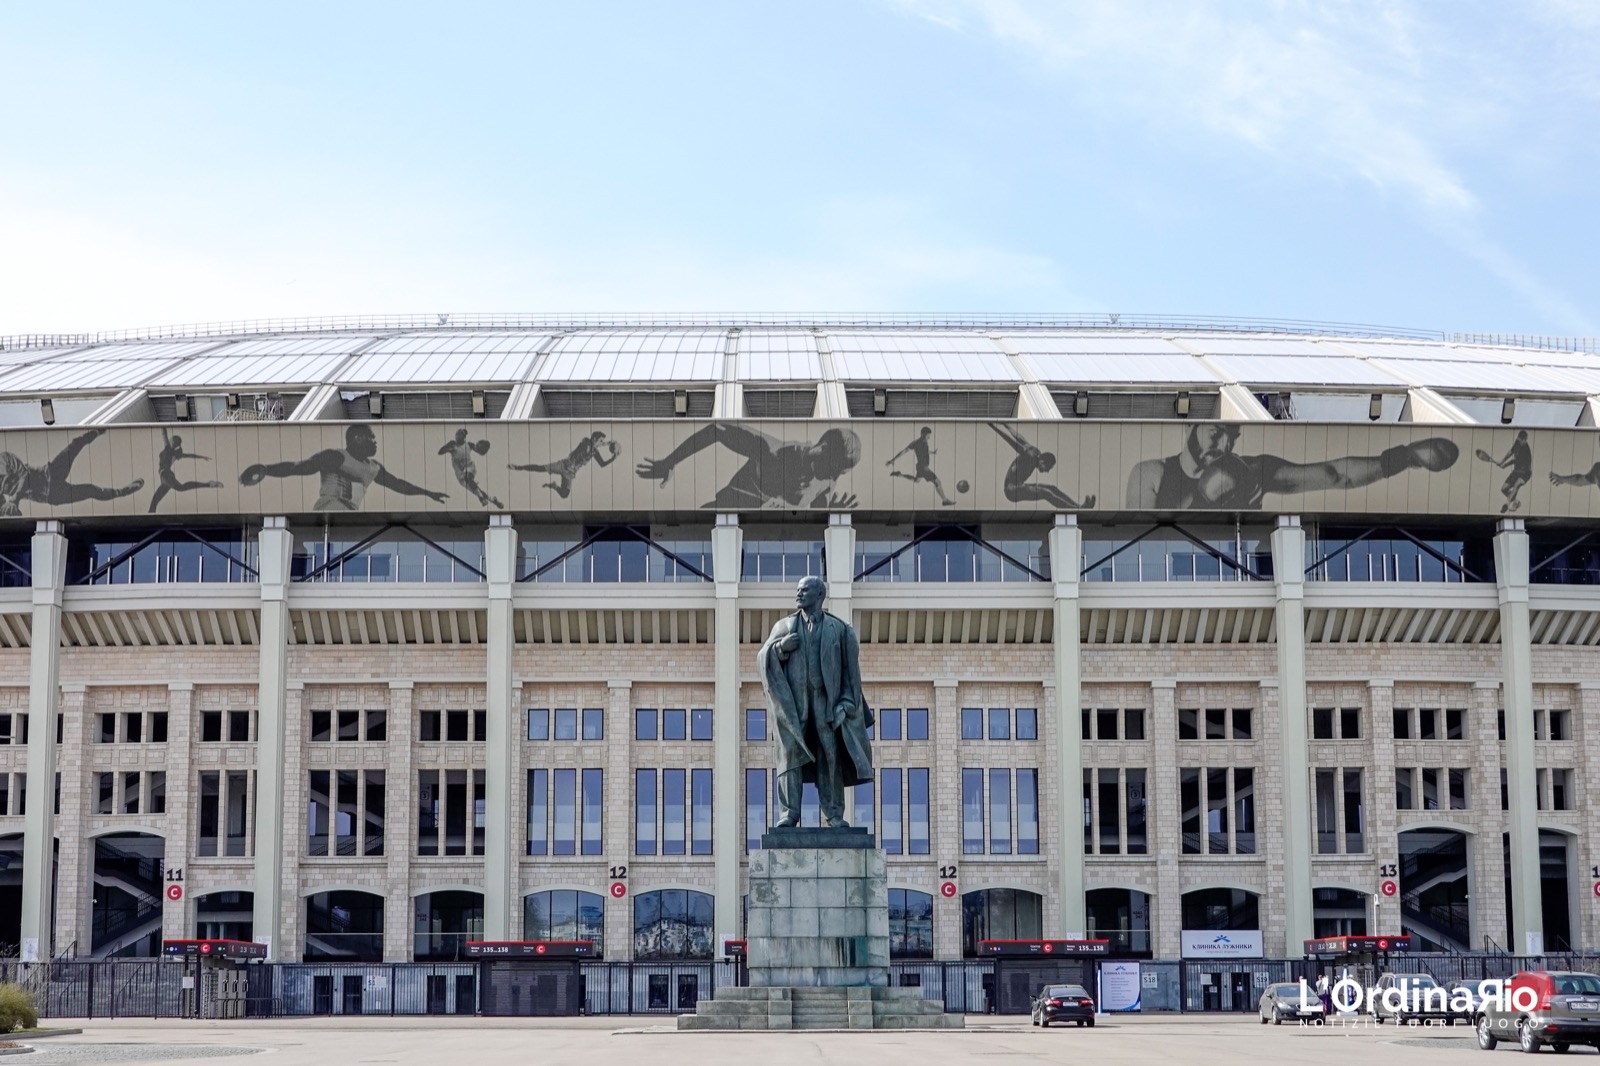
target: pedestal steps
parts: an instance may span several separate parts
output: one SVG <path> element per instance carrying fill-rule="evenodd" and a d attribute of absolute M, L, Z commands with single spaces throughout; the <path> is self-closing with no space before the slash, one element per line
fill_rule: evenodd
<path fill-rule="evenodd" d="M 681 1030 L 737 1030 L 894 1029 L 964 1028 L 964 1016 L 944 1013 L 941 1004 L 922 998 L 919 989 L 873 987 L 739 987 L 720 989 L 714 999 L 699 1002 L 696 1014 L 679 1016 L 678 1025 Z"/>

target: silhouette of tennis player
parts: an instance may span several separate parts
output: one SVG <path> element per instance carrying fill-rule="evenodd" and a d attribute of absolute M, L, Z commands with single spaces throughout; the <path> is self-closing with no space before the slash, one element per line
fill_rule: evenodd
<path fill-rule="evenodd" d="M 931 427 L 923 427 L 919 435 L 884 464 L 890 467 L 909 451 L 914 457 L 914 470 L 910 474 L 897 470 L 891 470 L 890 476 L 905 479 L 914 483 L 918 481 L 927 481 L 932 485 L 944 505 L 953 505 L 955 501 L 947 497 L 943 491 L 941 481 L 931 467 L 931 457 L 938 451 L 933 445 L 933 432 Z"/>
<path fill-rule="evenodd" d="M 835 492 L 838 481 L 860 461 L 860 438 L 853 430 L 833 428 L 824 431 L 816 441 L 798 442 L 780 440 L 765 433 L 735 424 L 717 423 L 698 430 L 662 459 L 646 459 L 636 466 L 637 476 L 666 485 L 674 468 L 686 458 L 717 443 L 747 459 L 705 508 L 854 508 L 857 496 Z"/>
<path fill-rule="evenodd" d="M 609 466 L 620 455 L 620 446 L 616 441 L 608 440 L 604 431 L 594 431 L 587 437 L 582 439 L 566 458 L 550 463 L 508 464 L 508 469 L 519 471 L 531 471 L 552 474 L 558 480 L 545 483 L 545 487 L 553 489 L 562 498 L 568 498 L 574 481 L 581 470 L 592 461 L 599 467 Z"/>
<path fill-rule="evenodd" d="M 1389 448 L 1377 456 L 1350 456 L 1298 464 L 1273 455 L 1237 456 L 1234 452 L 1240 426 L 1208 423 L 1189 426 L 1184 449 L 1171 457 L 1137 462 L 1130 475 L 1127 496 L 1128 508 L 1160 510 L 1189 509 L 1260 509 L 1265 494 L 1359 488 L 1415 468 L 1436 472 L 1450 468 L 1460 455 L 1457 445 L 1445 438 L 1431 438 Z"/>
<path fill-rule="evenodd" d="M 106 432 L 104 428 L 95 428 L 75 437 L 49 462 L 41 466 L 33 466 L 11 452 L 0 452 L 0 515 L 13 516 L 21 514 L 20 503 L 25 500 L 51 505 L 69 504 L 87 500 L 107 501 L 129 495 L 141 489 L 145 482 L 139 478 L 120 488 L 110 488 L 89 484 L 73 483 L 68 480 L 73 463 L 84 447 Z"/>
<path fill-rule="evenodd" d="M 448 494 L 425 489 L 391 473 L 375 458 L 378 448 L 376 436 L 370 426 L 355 423 L 346 429 L 344 450 L 328 448 L 302 460 L 250 465 L 241 472 L 240 483 L 248 486 L 258 484 L 266 477 L 318 476 L 320 480 L 319 494 L 313 506 L 315 510 L 360 510 L 368 487 L 376 484 L 403 495 L 428 497 L 440 503 L 448 500 Z"/>
<path fill-rule="evenodd" d="M 1005 474 L 1004 492 L 1007 499 L 1013 502 L 1043 501 L 1064 509 L 1093 508 L 1096 497 L 1088 495 L 1080 505 L 1056 485 L 1028 482 L 1035 473 L 1048 472 L 1057 464 L 1053 453 L 1043 451 L 1030 443 L 1016 429 L 990 422 L 990 427 L 1018 453 Z"/>
<path fill-rule="evenodd" d="M 185 482 L 179 481 L 172 467 L 176 461 L 187 459 L 211 461 L 209 457 L 184 451 L 182 436 L 171 435 L 163 426 L 164 447 L 158 456 L 158 474 L 160 483 L 154 492 L 147 513 L 155 513 L 160 502 L 168 492 L 183 492 L 206 488 L 223 488 L 223 482 L 214 480 Z"/>
<path fill-rule="evenodd" d="M 486 438 L 475 442 L 469 442 L 469 429 L 463 428 L 456 432 L 454 439 L 443 444 L 436 454 L 450 456 L 454 475 L 459 484 L 476 497 L 483 506 L 504 507 L 498 499 L 490 495 L 477 484 L 477 470 L 473 455 L 486 455 L 490 448 L 490 443 Z"/>
<path fill-rule="evenodd" d="M 1517 437 L 1503 459 L 1497 461 L 1483 449 L 1478 449 L 1475 453 L 1478 458 L 1502 469 L 1510 468 L 1510 472 L 1502 485 L 1501 492 L 1507 502 L 1501 506 L 1501 513 L 1520 509 L 1521 504 L 1518 496 L 1521 487 L 1532 479 L 1532 453 L 1526 429 L 1518 432 Z"/>

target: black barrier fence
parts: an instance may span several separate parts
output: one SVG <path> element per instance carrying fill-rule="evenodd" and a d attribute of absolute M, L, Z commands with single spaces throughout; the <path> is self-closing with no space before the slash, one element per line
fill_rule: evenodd
<path fill-rule="evenodd" d="M 16 982 L 34 994 L 41 1016 L 53 1018 L 138 1017 L 167 1018 L 267 1018 L 327 1015 L 672 1015 L 691 1012 L 720 988 L 747 983 L 747 973 L 739 962 L 617 962 L 561 960 L 373 964 L 289 963 L 230 965 L 187 959 L 120 959 L 29 964 L 0 960 L 0 981 Z M 1254 1012 L 1266 987 L 1275 982 L 1350 977 L 1367 986 L 1383 971 L 1428 973 L 1440 983 L 1508 978 L 1522 969 L 1600 970 L 1600 955 L 1554 954 L 1540 956 L 1406 954 L 1377 959 L 1283 959 L 1144 961 L 1145 1010 L 1174 1008 L 1189 1012 Z M 1039 985 L 1068 980 L 1097 989 L 1095 960 L 984 960 L 953 962 L 897 962 L 890 967 L 894 986 L 920 988 L 923 997 L 957 1013 L 1026 1013 Z"/>

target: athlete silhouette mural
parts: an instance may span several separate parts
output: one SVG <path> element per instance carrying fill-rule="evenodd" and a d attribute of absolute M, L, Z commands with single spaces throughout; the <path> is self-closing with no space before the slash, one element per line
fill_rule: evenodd
<path fill-rule="evenodd" d="M 155 513 L 162 499 L 170 492 L 184 492 L 202 489 L 224 487 L 224 483 L 216 480 L 180 482 L 173 468 L 175 461 L 189 459 L 210 462 L 210 457 L 183 451 L 183 437 L 171 434 L 163 427 L 164 446 L 158 457 L 158 477 L 160 483 L 154 491 L 147 513 Z"/>
<path fill-rule="evenodd" d="M 371 426 L 357 423 L 346 428 L 344 449 L 324 449 L 304 459 L 248 466 L 241 472 L 240 483 L 247 486 L 257 485 L 267 477 L 283 478 L 314 475 L 320 477 L 319 494 L 313 506 L 313 510 L 333 510 L 356 511 L 361 509 L 367 489 L 375 484 L 402 495 L 427 497 L 441 503 L 449 498 L 446 493 L 426 489 L 389 472 L 377 458 L 378 442 Z"/>
<path fill-rule="evenodd" d="M 477 484 L 477 467 L 472 455 L 486 455 L 490 449 L 490 443 L 486 438 L 473 442 L 469 441 L 469 429 L 463 428 L 457 431 L 453 439 L 440 447 L 437 455 L 450 455 L 452 470 L 457 482 L 484 506 L 504 507 L 500 500 L 492 496 Z"/>
<path fill-rule="evenodd" d="M 696 431 L 662 459 L 645 459 L 635 466 L 638 477 L 667 484 L 676 465 L 705 449 L 718 444 L 745 458 L 745 462 L 703 508 L 853 508 L 858 501 L 854 494 L 838 492 L 838 482 L 856 466 L 861 456 L 861 438 L 851 429 L 828 428 L 814 441 L 785 441 L 746 426 L 718 422 Z"/>
<path fill-rule="evenodd" d="M 616 460 L 620 453 L 620 446 L 616 441 L 608 439 L 605 432 L 597 430 L 582 439 L 566 458 L 548 463 L 508 464 L 508 469 L 519 471 L 531 471 L 554 475 L 556 480 L 545 483 L 545 487 L 551 488 L 563 499 L 567 498 L 579 473 L 592 462 L 599 467 L 606 467 Z"/>
<path fill-rule="evenodd" d="M 1430 438 L 1390 448 L 1375 456 L 1352 456 L 1300 463 L 1269 455 L 1240 456 L 1234 453 L 1240 426 L 1208 423 L 1189 426 L 1183 450 L 1172 456 L 1138 462 L 1130 473 L 1126 505 L 1131 509 L 1158 510 L 1201 509 L 1239 510 L 1260 509 L 1266 492 L 1283 494 L 1322 490 L 1359 488 L 1416 468 L 1438 473 L 1451 467 L 1459 457 L 1459 446 L 1446 438 Z"/>
<path fill-rule="evenodd" d="M 30 501 L 47 505 L 65 505 L 89 500 L 106 501 L 127 496 L 144 488 L 144 478 L 135 479 L 119 489 L 86 483 L 73 483 L 69 479 L 72 466 L 83 449 L 107 431 L 97 427 L 75 437 L 44 465 L 34 466 L 9 451 L 0 452 L 0 516 L 21 515 L 20 502 Z"/>
<path fill-rule="evenodd" d="M 1476 457 L 1498 468 L 1511 470 L 1499 490 L 1507 502 L 1500 507 L 1501 513 L 1520 509 L 1522 503 L 1518 498 L 1521 488 L 1532 479 L 1533 468 L 1532 451 L 1526 430 L 1521 430 L 1503 459 L 1496 460 L 1482 448 L 1475 451 Z"/>
<path fill-rule="evenodd" d="M 893 467 L 898 460 L 909 452 L 914 456 L 914 467 L 911 473 L 891 469 L 890 477 L 906 479 L 914 484 L 919 481 L 926 481 L 932 485 L 943 505 L 953 505 L 956 501 L 946 496 L 939 478 L 931 466 L 931 458 L 937 451 L 933 444 L 933 430 L 925 425 L 917 436 L 885 463 L 885 467 Z"/>
<path fill-rule="evenodd" d="M 1029 481 L 1037 473 L 1047 473 L 1056 467 L 1056 456 L 1033 445 L 1017 429 L 996 423 L 989 423 L 990 427 L 1017 453 L 1005 474 L 1003 486 L 1006 498 L 1013 502 L 1046 502 L 1063 509 L 1087 509 L 1095 507 L 1096 497 L 1089 495 L 1079 504 L 1056 485 Z"/>

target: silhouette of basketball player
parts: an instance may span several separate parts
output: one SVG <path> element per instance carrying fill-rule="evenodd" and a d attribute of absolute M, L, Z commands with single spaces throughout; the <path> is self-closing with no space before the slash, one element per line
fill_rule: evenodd
<path fill-rule="evenodd" d="M 476 497 L 482 505 L 500 508 L 504 505 L 496 498 L 491 496 L 477 484 L 477 470 L 473 455 L 486 455 L 490 448 L 490 443 L 486 438 L 473 443 L 468 440 L 469 432 L 465 427 L 456 432 L 454 439 L 443 444 L 436 454 L 450 456 L 454 475 L 459 484 Z"/>

